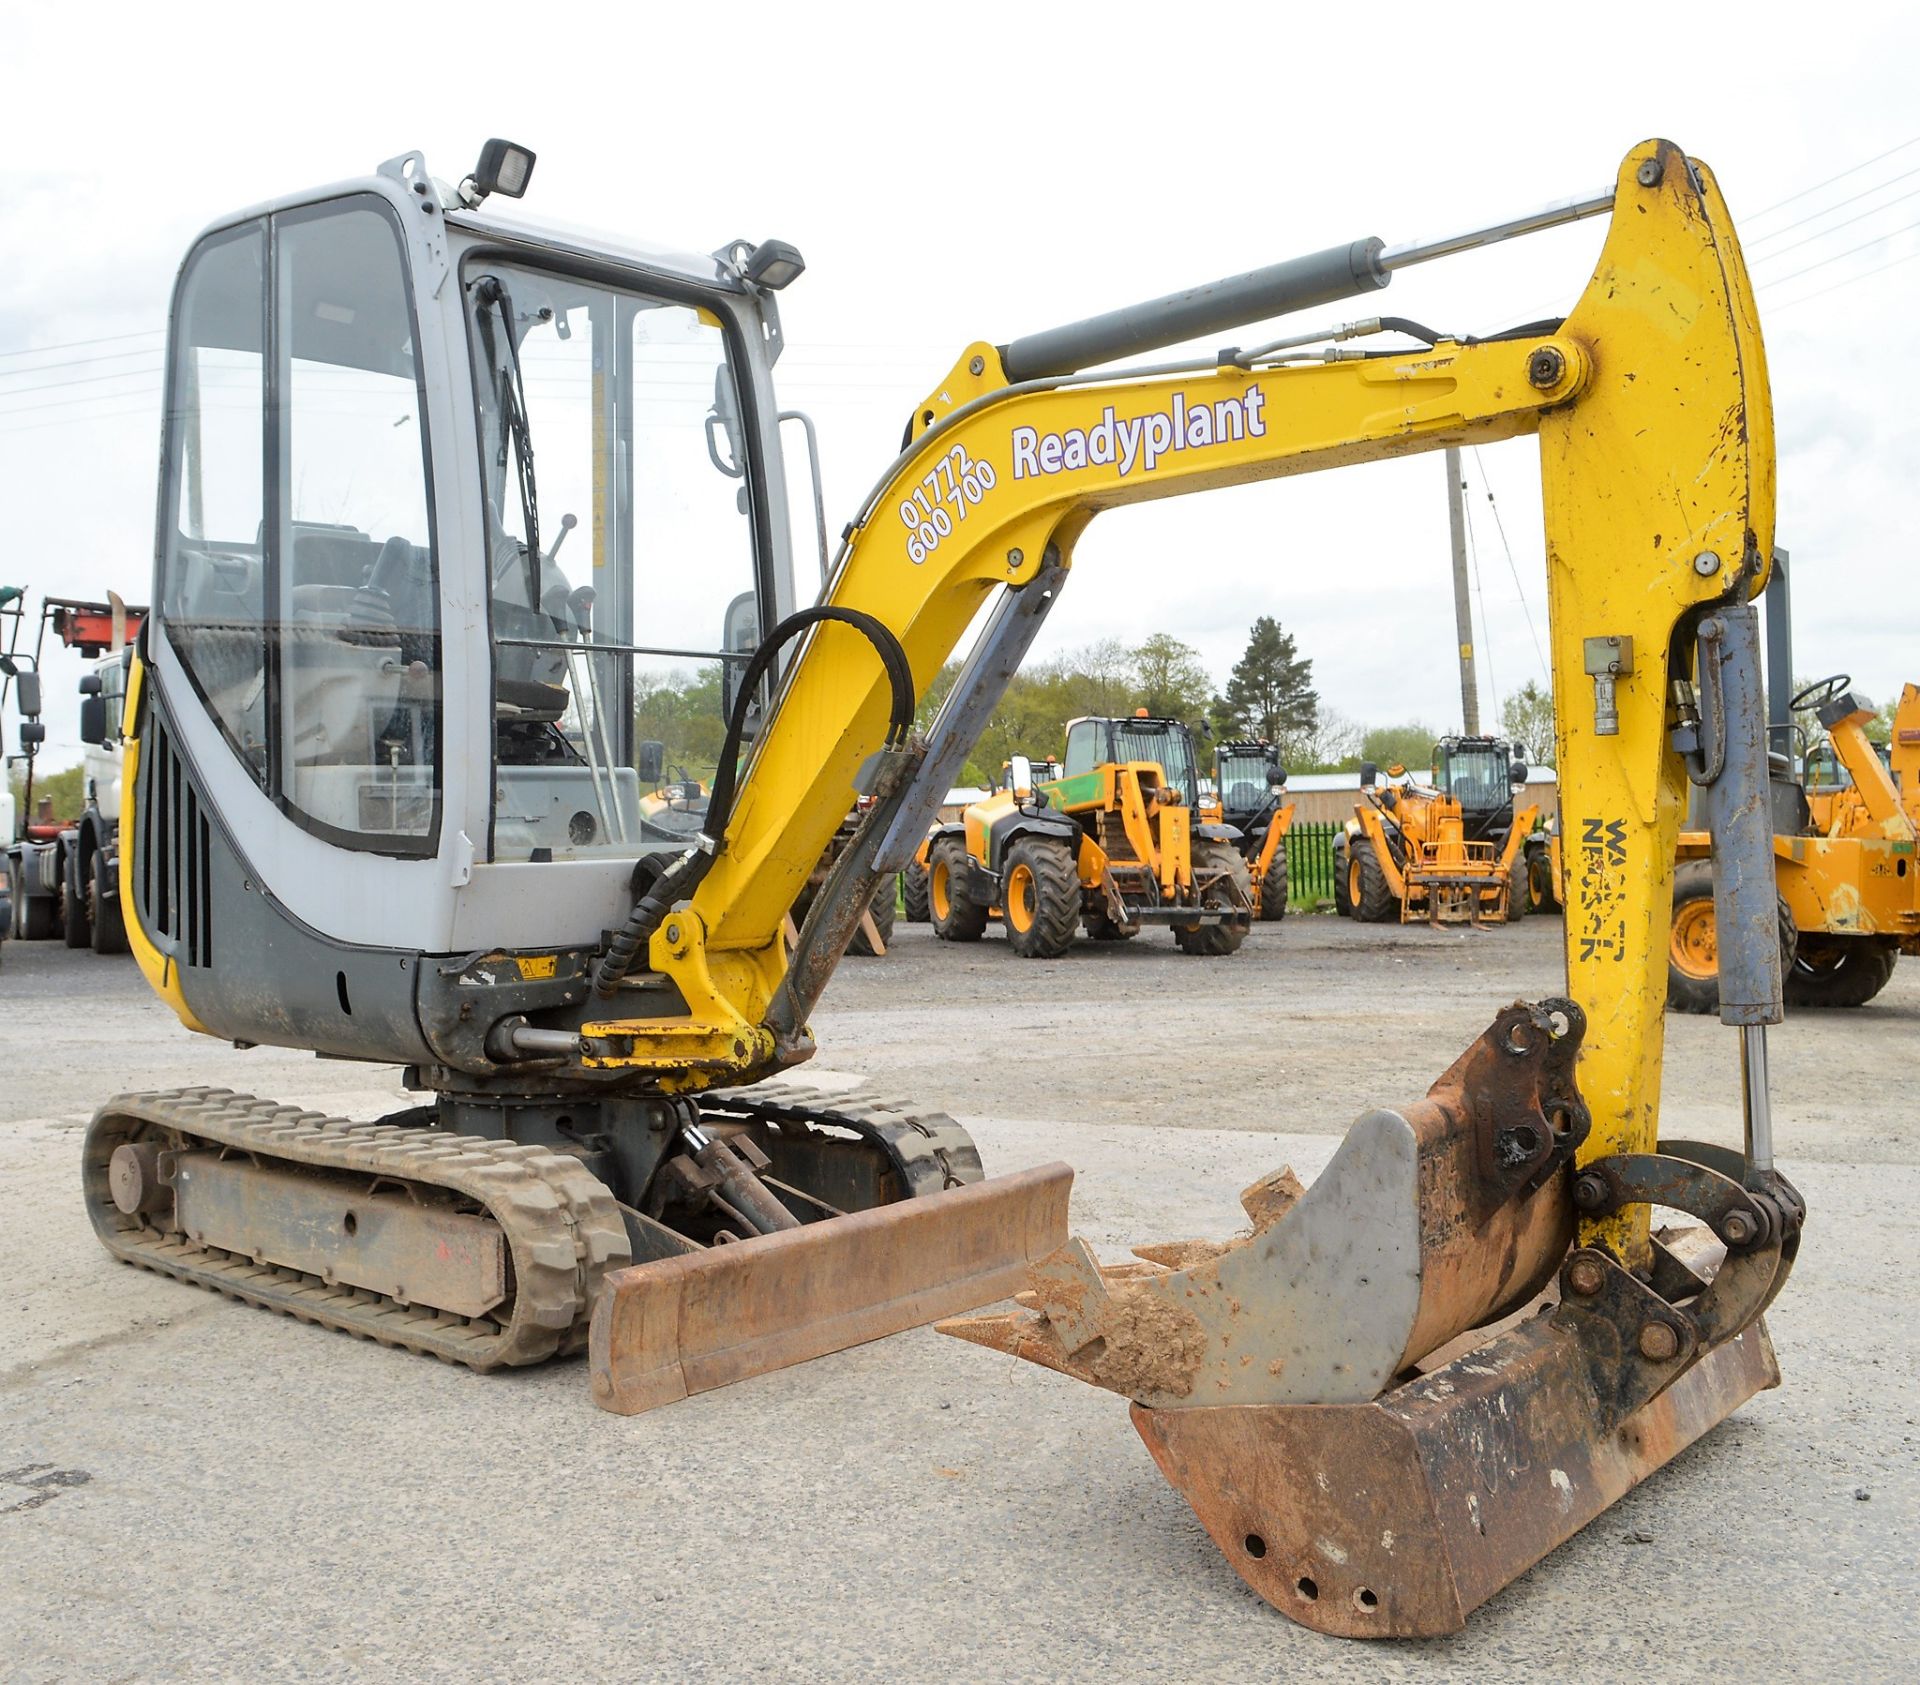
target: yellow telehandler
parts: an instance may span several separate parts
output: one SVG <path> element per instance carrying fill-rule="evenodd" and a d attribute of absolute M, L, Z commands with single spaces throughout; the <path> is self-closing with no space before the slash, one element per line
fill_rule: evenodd
<path fill-rule="evenodd" d="M 1539 813 L 1535 805 L 1516 809 L 1511 789 L 1524 784 L 1528 769 L 1504 740 L 1453 735 L 1433 745 L 1433 785 L 1408 779 L 1403 768 L 1389 768 L 1392 781 L 1381 787 L 1376 766 L 1365 762 L 1360 771 L 1361 798 L 1335 849 L 1335 911 L 1364 922 L 1425 920 L 1432 924 L 1493 924 L 1521 919 L 1531 906 L 1529 840 Z"/>
<path fill-rule="evenodd" d="M 1234 953 L 1244 940 L 1256 904 L 1249 873 L 1228 825 L 1202 816 L 1191 731 L 1181 721 L 1149 717 L 1144 709 L 1131 718 L 1079 718 L 1068 723 L 1064 767 L 1057 779 L 1039 783 L 1026 757 L 1015 757 L 1004 789 L 930 832 L 915 858 L 927 871 L 931 922 L 940 940 L 977 942 L 991 920 L 1003 922 L 1013 952 L 1024 958 L 1056 958 L 1068 950 L 1082 926 L 1095 940 L 1126 940 L 1150 922 L 1168 925 L 1183 953 L 1218 956 Z"/>
<path fill-rule="evenodd" d="M 914 412 L 905 446 L 852 516 L 818 604 L 795 607 L 773 363 L 799 252 L 775 239 L 680 256 L 491 215 L 488 198 L 525 192 L 533 155 L 500 141 L 451 186 L 407 153 L 365 178 L 260 204 L 214 222 L 187 254 L 171 309 L 153 605 L 129 680 L 121 888 L 137 962 L 182 1023 L 211 1037 L 403 1066 L 418 1107 L 359 1123 L 208 1087 L 123 1095 L 101 1106 L 81 1149 L 85 1208 L 112 1256 L 302 1318 L 486 1370 L 586 1348 L 596 1402 L 630 1412 L 996 1298 L 1029 1279 L 1037 1308 L 965 1332 L 1123 1392 L 1151 1449 L 1250 1586 L 1319 1630 L 1369 1636 L 1442 1632 L 1779 1376 L 1761 1316 L 1793 1261 L 1804 1207 L 1773 1163 L 1764 1027 L 1779 1018 L 1778 949 L 1740 937 L 1773 904 L 1753 597 L 1771 557 L 1774 451 L 1763 347 L 1740 249 L 1710 171 L 1667 141 L 1647 141 L 1600 192 L 1435 243 L 1354 242 L 1006 344 L 971 343 Z M 1275 1177 L 1249 1193 L 1254 1238 L 1105 1271 L 1067 1233 L 1064 1165 L 982 1181 L 977 1151 L 950 1118 L 814 1092 L 780 1076 L 814 1053 L 809 1017 L 874 888 L 911 855 L 1069 575 L 1076 540 L 1096 512 L 1137 501 L 1534 433 L 1541 447 L 1562 804 L 1571 836 L 1598 826 L 1604 857 L 1569 883 L 1566 996 L 1506 1007 L 1425 1097 L 1368 1111 L 1303 1196 Z M 1664 934 L 1682 767 L 1667 738 L 1672 707 L 1709 678 L 1724 1021 L 1740 1030 L 1745 1152 L 1659 1137 Z M 1378 290 L 1406 267 L 1586 216 L 1612 215 L 1598 270 L 1569 317 L 1474 340 L 1378 316 L 1092 374 L 1106 363 Z M 642 670 L 713 728 L 715 774 L 700 829 L 680 846 L 639 848 L 634 696 Z M 872 798 L 787 953 L 781 921 L 859 793 Z M 985 627 L 926 738 L 914 733 L 916 700 L 983 609 Z M 1684 1243 L 1649 1233 L 1652 1205 L 1691 1212 L 1705 1227 Z M 588 559 L 548 548 L 556 508 L 592 536 Z"/>
<path fill-rule="evenodd" d="M 1875 712 L 1841 673 L 1806 686 L 1792 697 L 1791 708 L 1813 710 L 1825 732 L 1826 761 L 1844 770 L 1848 782 L 1822 798 L 1819 811 L 1786 765 L 1775 765 L 1771 786 L 1774 868 L 1787 1005 L 1817 1008 L 1854 1008 L 1871 1002 L 1891 980 L 1900 954 L 1920 954 L 1920 776 L 1920 687 L 1907 685 L 1895 715 L 1893 740 L 1885 761 L 1864 733 Z M 1667 1004 L 1675 1010 L 1700 1014 L 1718 1009 L 1721 987 L 1713 834 L 1690 828 L 1679 835 L 1669 937 Z"/>

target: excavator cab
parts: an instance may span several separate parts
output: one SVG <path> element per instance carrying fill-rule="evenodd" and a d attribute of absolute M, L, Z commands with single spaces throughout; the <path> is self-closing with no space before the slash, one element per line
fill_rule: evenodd
<path fill-rule="evenodd" d="M 591 939 L 613 914 L 643 837 L 645 746 L 710 781 L 722 735 L 725 683 L 793 600 L 770 372 L 780 339 L 772 294 L 745 281 L 740 259 L 596 250 L 485 216 L 455 195 L 445 209 L 414 155 L 362 182 L 273 204 L 203 234 L 181 269 L 170 367 L 158 609 L 145 652 L 173 741 L 226 821 L 284 866 L 265 875 L 287 924 L 276 932 L 275 968 L 304 925 L 356 946 L 446 951 L 475 928 L 505 946 Z M 412 980 L 361 978 L 334 964 L 382 1020 L 403 1021 Z M 219 981 L 182 977 L 209 1026 L 222 1016 L 219 994 L 251 985 L 229 951 Z M 357 1025 L 320 1023 L 297 1033 L 358 1042 Z"/>

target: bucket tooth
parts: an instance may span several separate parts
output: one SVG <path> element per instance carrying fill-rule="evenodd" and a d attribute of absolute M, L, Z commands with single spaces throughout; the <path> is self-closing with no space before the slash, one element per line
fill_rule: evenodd
<path fill-rule="evenodd" d="M 1064 1246 L 1071 1167 L 1053 1164 L 625 1269 L 608 1275 L 593 1313 L 589 1345 L 593 1399 L 611 1412 L 631 1414 L 977 1307 L 1014 1293 L 1035 1264 Z"/>

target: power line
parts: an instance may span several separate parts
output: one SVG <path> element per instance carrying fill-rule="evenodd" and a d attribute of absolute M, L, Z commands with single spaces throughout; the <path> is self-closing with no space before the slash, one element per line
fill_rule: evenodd
<path fill-rule="evenodd" d="M 1875 206 L 1764 255 L 1755 262 L 1765 263 L 1807 244 L 1822 240 L 1841 229 L 1878 214 L 1886 209 L 1920 196 L 1920 189 L 1914 189 L 1879 206 Z"/>
<path fill-rule="evenodd" d="M 1916 166 L 1860 192 L 1821 208 L 1768 234 L 1758 236 L 1752 243 L 1756 245 L 1766 244 L 1784 234 L 1830 214 L 1834 211 L 1920 173 L 1920 166 Z"/>
<path fill-rule="evenodd" d="M 0 380 L 26 377 L 59 369 L 94 365 L 102 362 L 151 357 L 159 353 L 160 347 L 143 347 L 132 350 L 64 360 L 59 362 L 33 365 L 13 370 L 0 370 Z"/>
<path fill-rule="evenodd" d="M 97 344 L 114 343 L 136 338 L 157 337 L 163 332 L 159 328 L 52 344 L 36 347 L 26 347 L 0 353 L 0 358 L 9 358 L 40 355 L 50 351 L 70 350 Z"/>
<path fill-rule="evenodd" d="M 1772 308 L 1771 313 L 1775 315 L 1844 288 L 1920 257 L 1920 248 L 1916 248 L 1884 263 Z"/>
<path fill-rule="evenodd" d="M 1812 273 L 1830 264 L 1867 250 L 1901 234 L 1920 228 L 1920 220 L 1896 229 L 1842 252 L 1834 254 L 1788 275 L 1769 279 L 1766 284 L 1767 290 Z"/>
<path fill-rule="evenodd" d="M 158 366 L 152 369 L 132 369 L 91 376 L 71 377 L 35 386 L 28 386 L 9 389 L 2 395 L 8 397 L 79 385 L 95 384 L 107 381 L 135 378 L 145 378 L 159 374 Z M 25 373 L 39 371 L 19 371 Z"/>
<path fill-rule="evenodd" d="M 1504 524 L 1480 455 L 1479 447 L 1475 446 L 1473 452 L 1475 465 L 1480 475 L 1518 596 L 1524 613 L 1543 677 L 1551 689 L 1551 676 L 1526 595 L 1520 580 L 1512 549 L 1504 530 Z"/>
<path fill-rule="evenodd" d="M 1920 135 L 1916 135 L 1876 155 L 1820 181 L 1754 213 L 1746 220 L 1755 221 L 1804 198 L 1820 189 L 1920 143 Z"/>
<path fill-rule="evenodd" d="M 0 435 L 39 431 L 58 426 L 102 422 L 137 416 L 145 416 L 157 421 L 159 417 L 150 406 L 143 405 L 129 409 L 58 418 L 48 421 L 22 424 L 17 426 L 0 427 Z"/>

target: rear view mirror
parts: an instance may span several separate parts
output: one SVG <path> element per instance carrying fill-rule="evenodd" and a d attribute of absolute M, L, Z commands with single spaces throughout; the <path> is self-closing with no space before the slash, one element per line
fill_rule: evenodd
<path fill-rule="evenodd" d="M 82 697 L 89 697 L 101 694 L 103 688 L 101 676 L 98 672 L 90 672 L 81 677 L 78 688 Z"/>
<path fill-rule="evenodd" d="M 1510 783 L 1516 787 L 1522 786 L 1528 781 L 1529 773 L 1529 768 L 1525 762 L 1516 760 L 1510 767 Z"/>
<path fill-rule="evenodd" d="M 749 655 L 757 648 L 760 638 L 758 607 L 755 594 L 748 590 L 730 601 L 724 615 L 722 648 L 732 654 Z M 743 661 L 723 660 L 721 675 L 723 714 L 730 722 L 736 704 L 741 676 L 745 665 Z"/>
<path fill-rule="evenodd" d="M 1378 782 L 1378 769 L 1376 764 L 1371 762 L 1363 762 L 1359 772 L 1360 787 L 1364 789 L 1370 789 Z"/>
<path fill-rule="evenodd" d="M 1030 757 L 1018 753 L 1009 759 L 1009 788 L 1017 800 L 1024 800 L 1031 796 L 1033 788 L 1033 771 Z"/>
<path fill-rule="evenodd" d="M 28 718 L 37 717 L 41 711 L 41 691 L 39 674 L 32 671 L 20 671 L 16 679 L 16 705 L 20 714 Z"/>
<path fill-rule="evenodd" d="M 710 461 L 717 471 L 730 478 L 743 478 L 746 472 L 745 456 L 739 410 L 730 369 L 724 365 L 716 369 L 713 405 L 706 419 L 706 442 Z"/>
<path fill-rule="evenodd" d="M 665 744 L 658 740 L 641 740 L 637 746 L 637 772 L 640 785 L 645 790 L 657 789 L 663 781 L 665 765 Z"/>
<path fill-rule="evenodd" d="M 19 738 L 23 752 L 31 756 L 35 749 L 45 741 L 46 731 L 45 725 L 35 719 L 21 722 L 19 733 Z"/>
<path fill-rule="evenodd" d="M 1287 770 L 1277 762 L 1271 762 L 1268 767 L 1267 774 L 1267 781 L 1270 788 L 1276 790 L 1284 788 L 1288 779 Z"/>
<path fill-rule="evenodd" d="M 104 745 L 107 740 L 107 712 L 104 698 L 97 693 L 83 696 L 80 704 L 79 719 L 79 734 L 83 743 L 93 746 Z"/>

